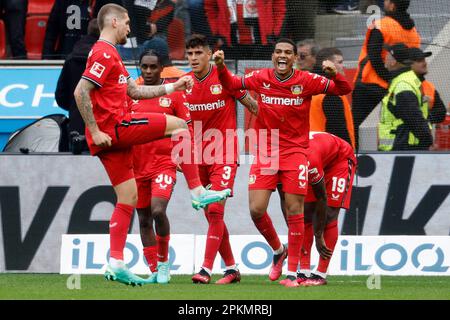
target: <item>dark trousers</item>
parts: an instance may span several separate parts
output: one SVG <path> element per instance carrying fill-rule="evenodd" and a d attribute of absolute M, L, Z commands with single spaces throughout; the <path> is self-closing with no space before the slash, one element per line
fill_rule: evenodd
<path fill-rule="evenodd" d="M 387 93 L 387 90 L 377 85 L 373 84 L 365 84 L 358 81 L 355 86 L 354 90 L 352 94 L 352 110 L 354 125 L 356 145 L 358 149 L 358 138 L 359 127 Z"/>
<path fill-rule="evenodd" d="M 25 46 L 24 38 L 25 34 L 25 26 L 26 16 L 27 12 L 28 0 L 0 0 L 0 14 L 2 18 L 5 22 L 7 34 L 8 36 L 12 54 L 13 57 L 16 58 L 27 59 L 27 52 Z"/>

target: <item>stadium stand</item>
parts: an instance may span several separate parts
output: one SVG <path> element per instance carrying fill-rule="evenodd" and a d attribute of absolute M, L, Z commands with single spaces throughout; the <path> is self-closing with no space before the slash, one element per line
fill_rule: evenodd
<path fill-rule="evenodd" d="M 27 53 L 28 59 L 35 60 L 41 59 L 42 55 L 43 43 L 45 35 L 48 18 L 48 15 L 36 15 L 34 16 L 29 16 L 26 18 L 25 37 L 25 44 L 27 49 Z"/>
<path fill-rule="evenodd" d="M 30 15 L 49 15 L 55 1 L 56 0 L 28 0 L 28 10 L 27 14 Z"/>

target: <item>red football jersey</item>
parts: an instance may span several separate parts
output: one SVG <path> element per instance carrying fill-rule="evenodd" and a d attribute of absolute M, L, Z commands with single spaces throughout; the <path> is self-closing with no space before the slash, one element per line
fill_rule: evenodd
<path fill-rule="evenodd" d="M 163 167 L 172 167 L 175 171 L 175 165 L 171 159 L 172 142 L 170 137 L 153 141 L 149 143 L 135 146 L 133 147 L 134 163 L 134 170 L 137 179 L 149 177 L 156 171 Z M 191 122 L 190 114 L 186 104 L 186 98 L 184 92 L 177 91 L 169 95 L 143 100 L 130 100 L 131 112 L 150 113 L 162 113 L 175 116 L 185 120 L 187 123 Z"/>
<path fill-rule="evenodd" d="M 267 129 L 268 145 L 268 152 L 273 156 L 270 146 L 271 136 L 274 132 L 271 130 L 278 130 L 279 144 L 280 168 L 285 170 L 296 169 L 291 167 L 292 163 L 289 158 L 292 154 L 299 153 L 305 153 L 309 143 L 308 137 L 309 129 L 309 111 L 312 96 L 326 92 L 330 83 L 329 79 L 319 75 L 297 70 L 293 70 L 291 76 L 281 81 L 276 75 L 274 69 L 262 69 L 245 75 L 242 79 L 242 84 L 246 89 L 253 90 L 259 94 L 258 101 L 258 120 L 257 129 Z M 265 150 L 260 150 L 263 155 Z"/>
<path fill-rule="evenodd" d="M 127 84 L 129 75 L 114 45 L 104 40 L 98 40 L 94 45 L 88 57 L 86 69 L 81 77 L 95 84 L 97 88 L 91 91 L 91 97 L 94 115 L 100 130 L 110 133 L 114 132 L 114 128 L 119 118 L 123 116 L 128 110 L 127 101 Z M 88 141 L 89 143 L 90 135 L 86 128 Z"/>
<path fill-rule="evenodd" d="M 311 184 L 317 184 L 324 176 L 328 168 L 340 161 L 345 161 L 352 160 L 355 165 L 356 163 L 356 158 L 354 154 L 352 146 L 349 143 L 342 139 L 329 133 L 323 132 L 310 132 L 310 137 L 308 153 L 308 160 L 309 164 L 308 169 L 308 179 Z"/>
<path fill-rule="evenodd" d="M 236 111 L 236 99 L 243 99 L 248 92 L 242 90 L 230 91 L 226 90 L 220 83 L 216 66 L 211 65 L 208 74 L 201 79 L 198 79 L 193 72 L 187 73 L 194 78 L 194 85 L 192 90 L 186 90 L 186 97 L 193 124 L 196 144 L 202 140 L 202 148 L 197 147 L 197 150 L 203 150 L 203 155 L 201 159 L 201 164 L 226 163 L 236 163 L 238 155 L 238 150 L 236 130 L 237 126 Z"/>

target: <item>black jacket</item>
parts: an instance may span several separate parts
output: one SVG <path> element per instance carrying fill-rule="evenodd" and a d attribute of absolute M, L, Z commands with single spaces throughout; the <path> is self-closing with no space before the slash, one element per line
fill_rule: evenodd
<path fill-rule="evenodd" d="M 87 34 L 87 29 L 90 17 L 90 0 L 57 0 L 54 5 L 51 11 L 47 25 L 43 48 L 43 59 L 65 59 L 66 56 L 71 53 L 75 43 L 82 37 L 80 36 Z M 80 19 L 75 18 L 78 12 L 76 8 L 79 8 Z"/>
<path fill-rule="evenodd" d="M 72 131 L 77 131 L 84 136 L 85 126 L 83 120 L 78 110 L 74 96 L 74 91 L 86 67 L 86 65 L 88 54 L 92 47 L 94 45 L 98 38 L 90 35 L 86 35 L 79 40 L 75 45 L 73 52 L 67 57 L 59 77 L 55 93 L 55 98 L 58 105 L 69 112 L 69 133 Z"/>

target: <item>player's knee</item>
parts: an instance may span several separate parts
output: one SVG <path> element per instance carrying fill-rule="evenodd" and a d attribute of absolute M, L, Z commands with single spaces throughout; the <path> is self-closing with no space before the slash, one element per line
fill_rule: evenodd
<path fill-rule="evenodd" d="M 152 206 L 151 212 L 151 216 L 155 219 L 157 219 L 162 218 L 165 214 L 166 216 L 166 211 L 164 207 L 159 205 L 155 206 Z"/>
<path fill-rule="evenodd" d="M 327 224 L 334 221 L 338 219 L 338 216 L 340 208 L 329 208 L 329 210 L 327 212 Z"/>
<path fill-rule="evenodd" d="M 300 214 L 298 213 L 303 213 L 303 206 L 299 203 L 289 203 L 291 204 L 286 204 L 285 209 L 286 207 L 286 212 L 288 216 L 293 215 Z"/>
<path fill-rule="evenodd" d="M 146 212 L 139 212 L 138 210 L 139 224 L 140 228 L 143 229 L 147 229 L 152 227 L 152 218 L 150 214 Z"/>
<path fill-rule="evenodd" d="M 250 209 L 250 213 L 253 220 L 262 218 L 264 215 L 267 209 L 261 206 L 255 205 L 252 206 L 251 204 Z"/>

